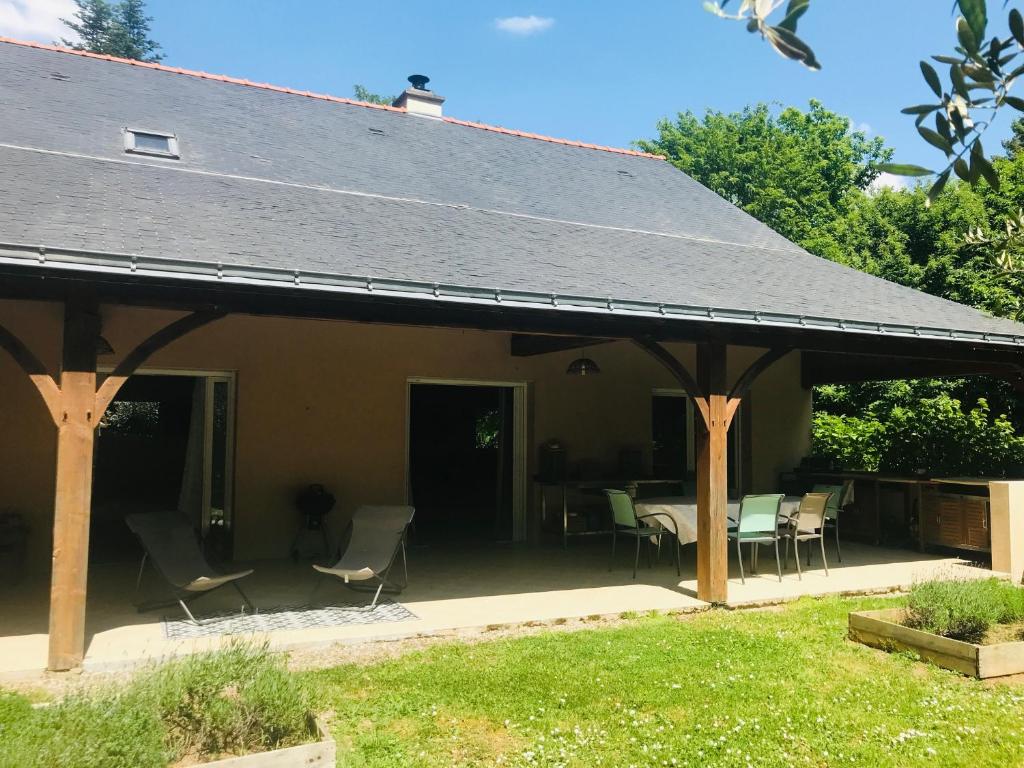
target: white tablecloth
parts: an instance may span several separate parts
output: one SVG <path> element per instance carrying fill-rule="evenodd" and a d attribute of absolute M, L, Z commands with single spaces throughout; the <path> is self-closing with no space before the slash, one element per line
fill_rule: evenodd
<path fill-rule="evenodd" d="M 681 544 L 697 542 L 697 501 L 695 497 L 659 497 L 638 501 L 635 505 L 638 516 L 654 514 L 661 525 L 668 530 L 675 532 Z M 801 496 L 785 496 L 780 509 L 780 517 L 787 517 L 798 508 Z M 727 514 L 731 522 L 735 521 L 739 513 L 740 502 L 730 500 L 727 504 Z"/>

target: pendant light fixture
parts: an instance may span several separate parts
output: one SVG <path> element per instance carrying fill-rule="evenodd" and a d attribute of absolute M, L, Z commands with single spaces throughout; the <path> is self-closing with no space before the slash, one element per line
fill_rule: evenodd
<path fill-rule="evenodd" d="M 573 360 L 568 366 L 566 370 L 567 375 L 578 376 L 587 376 L 601 374 L 601 369 L 594 360 L 586 356 L 586 348 L 583 348 L 583 356 Z"/>

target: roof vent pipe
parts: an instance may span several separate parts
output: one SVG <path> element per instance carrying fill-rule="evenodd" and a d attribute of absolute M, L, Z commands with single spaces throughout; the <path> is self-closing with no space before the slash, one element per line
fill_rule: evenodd
<path fill-rule="evenodd" d="M 410 113 L 425 116 L 438 118 L 442 117 L 442 105 L 445 98 L 427 89 L 430 78 L 424 75 L 415 74 L 408 77 L 411 87 L 408 88 L 394 100 L 393 106 L 406 109 Z"/>

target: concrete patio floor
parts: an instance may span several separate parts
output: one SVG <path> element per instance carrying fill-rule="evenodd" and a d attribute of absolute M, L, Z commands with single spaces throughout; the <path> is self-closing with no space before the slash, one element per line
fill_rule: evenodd
<path fill-rule="evenodd" d="M 440 634 L 505 625 L 651 611 L 700 611 L 710 606 L 696 599 L 695 550 L 693 544 L 683 549 L 681 579 L 667 553 L 649 570 L 642 558 L 636 582 L 631 577 L 630 554 L 620 551 L 614 571 L 608 572 L 608 542 L 603 539 L 571 542 L 568 548 L 482 545 L 453 548 L 411 548 L 409 555 L 410 586 L 398 599 L 417 618 L 400 622 L 276 631 L 262 635 L 277 649 L 325 646 L 337 643 L 360 643 Z M 843 543 L 843 563 L 836 562 L 834 549 L 829 546 L 830 574 L 826 577 L 818 554 L 800 581 L 791 564 L 779 583 L 770 550 L 762 549 L 760 574 L 752 575 L 741 585 L 733 552 L 730 558 L 729 605 L 735 607 L 834 593 L 865 593 L 906 588 L 916 580 L 939 574 L 976 578 L 992 574 L 959 558 Z M 136 570 L 135 564 L 95 565 L 90 572 L 85 670 L 113 669 L 163 657 L 215 648 L 229 640 L 226 636 L 170 640 L 164 636 L 163 616 L 178 618 L 181 610 L 172 607 L 140 615 L 131 604 Z M 46 665 L 48 582 L 40 579 L 0 592 L 0 679 L 37 674 Z M 317 578 L 309 562 L 272 561 L 249 564 L 257 570 L 243 584 L 258 609 L 300 605 L 308 602 Z M 227 589 L 196 600 L 194 611 L 201 616 L 239 608 L 239 597 Z M 354 593 L 328 580 L 316 594 L 321 603 L 354 601 Z"/>

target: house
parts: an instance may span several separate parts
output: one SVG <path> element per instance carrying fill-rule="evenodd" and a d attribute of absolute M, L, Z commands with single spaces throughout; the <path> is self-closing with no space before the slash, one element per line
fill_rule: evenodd
<path fill-rule="evenodd" d="M 51 669 L 67 669 L 82 661 L 89 551 L 117 555 L 124 534 L 114 523 L 126 504 L 187 506 L 214 545 L 235 559 L 284 558 L 296 545 L 295 489 L 321 482 L 338 496 L 338 521 L 362 503 L 445 498 L 499 492 L 485 522 L 444 509 L 419 521 L 440 536 L 475 527 L 512 540 L 536 540 L 546 533 L 541 509 L 561 502 L 542 496 L 545 457 L 566 456 L 583 476 L 693 476 L 698 495 L 698 597 L 719 602 L 727 596 L 726 496 L 768 490 L 807 453 L 813 382 L 981 371 L 1020 379 L 1024 327 L 837 265 L 807 253 L 655 156 L 466 122 L 443 114 L 443 100 L 419 80 L 391 108 L 169 67 L 5 40 L 0 41 L 0 345 L 10 354 L 1 356 L 0 506 L 21 510 L 30 525 L 29 568 L 52 571 L 49 632 Z M 447 450 L 446 435 L 457 430 L 474 433 L 481 449 L 492 449 L 487 489 L 473 486 L 484 470 Z M 660 446 L 652 450 L 657 409 L 665 411 Z M 562 527 L 588 525 L 564 513 Z"/>

